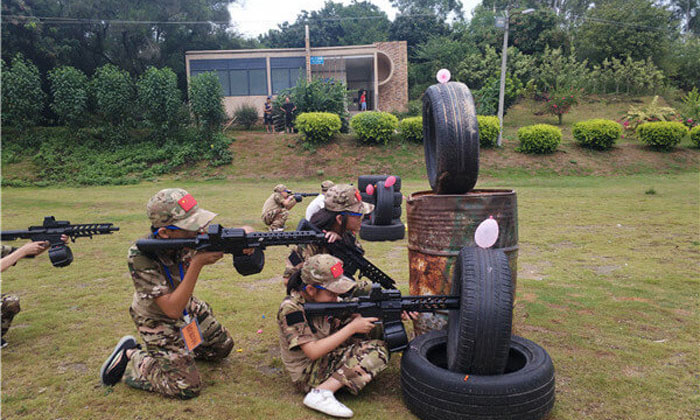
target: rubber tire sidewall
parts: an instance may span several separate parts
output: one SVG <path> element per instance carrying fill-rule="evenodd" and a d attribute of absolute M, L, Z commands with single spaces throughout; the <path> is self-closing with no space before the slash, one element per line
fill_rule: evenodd
<path fill-rule="evenodd" d="M 377 184 L 376 194 L 376 203 L 370 219 L 373 225 L 387 225 L 391 223 L 392 217 L 394 191 L 392 186 L 388 187 L 384 187 L 384 182 L 380 180 Z"/>
<path fill-rule="evenodd" d="M 359 235 L 361 239 L 368 241 L 394 241 L 404 239 L 405 235 L 405 225 L 399 220 L 394 220 L 391 222 L 396 222 L 389 225 L 373 225 L 369 223 L 363 222 L 361 228 Z"/>
<path fill-rule="evenodd" d="M 375 185 L 380 181 L 384 181 L 391 175 L 359 175 L 358 178 L 358 190 L 361 192 L 366 192 L 366 188 L 368 184 Z M 401 189 L 402 180 L 400 176 L 394 175 L 396 179 L 394 186 L 394 191 L 398 193 Z"/>

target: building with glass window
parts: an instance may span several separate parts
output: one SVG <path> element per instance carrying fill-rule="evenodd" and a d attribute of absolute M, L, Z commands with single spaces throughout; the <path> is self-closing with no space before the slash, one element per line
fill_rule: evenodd
<path fill-rule="evenodd" d="M 203 72 L 213 71 L 217 73 L 224 92 L 224 101 L 227 114 L 232 116 L 235 109 L 243 104 L 253 105 L 259 110 L 260 116 L 267 96 L 277 95 L 283 90 L 294 86 L 301 76 L 341 81 L 347 85 L 350 111 L 359 109 L 360 92 L 366 89 L 368 109 L 386 111 L 405 110 L 408 100 L 407 65 L 407 50 L 405 41 L 395 41 L 353 46 L 282 49 L 188 51 L 185 58 L 188 78 Z"/>

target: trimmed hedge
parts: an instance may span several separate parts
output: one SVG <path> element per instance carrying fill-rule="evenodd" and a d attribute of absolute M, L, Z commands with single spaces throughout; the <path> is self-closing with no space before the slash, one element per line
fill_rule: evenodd
<path fill-rule="evenodd" d="M 387 144 L 399 124 L 397 117 L 387 112 L 370 111 L 358 114 L 353 117 L 350 122 L 350 126 L 355 132 L 360 140 L 365 143 Z"/>
<path fill-rule="evenodd" d="M 690 136 L 691 140 L 696 147 L 700 148 L 700 125 L 693 127 L 690 131 Z"/>
<path fill-rule="evenodd" d="M 669 150 L 681 142 L 682 138 L 688 133 L 688 129 L 680 122 L 659 121 L 657 122 L 651 122 L 643 124 L 637 127 L 636 133 L 638 138 L 644 143 L 658 150 Z"/>
<path fill-rule="evenodd" d="M 422 143 L 423 139 L 423 129 L 422 116 L 412 117 L 406 118 L 400 121 L 398 128 L 399 134 L 403 141 L 408 141 L 418 143 Z"/>
<path fill-rule="evenodd" d="M 592 119 L 590 120 L 575 123 L 572 128 L 572 132 L 574 139 L 584 147 L 600 150 L 606 150 L 611 148 L 620 138 L 622 133 L 622 129 L 621 125 L 614 121 L 602 119 Z"/>
<path fill-rule="evenodd" d="M 477 116 L 480 144 L 481 147 L 488 148 L 495 147 L 497 144 L 500 127 L 499 119 L 495 116 Z"/>
<path fill-rule="evenodd" d="M 524 153 L 543 154 L 553 153 L 561 142 L 562 138 L 561 130 L 557 127 L 546 124 L 537 124 L 534 125 L 522 127 L 517 131 L 520 144 L 516 151 Z"/>
<path fill-rule="evenodd" d="M 305 140 L 314 144 L 325 143 L 331 140 L 333 136 L 339 133 L 342 125 L 340 118 L 337 114 L 322 112 L 301 113 L 296 119 L 295 126 L 303 135 Z"/>

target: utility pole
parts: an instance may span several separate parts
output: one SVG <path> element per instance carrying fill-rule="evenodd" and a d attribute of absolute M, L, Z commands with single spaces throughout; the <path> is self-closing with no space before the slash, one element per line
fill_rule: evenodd
<path fill-rule="evenodd" d="M 306 58 L 305 56 L 306 68 L 306 77 L 307 83 L 311 83 L 311 70 L 310 57 L 311 55 L 310 50 L 309 27 L 308 25 L 305 25 L 305 52 Z"/>
<path fill-rule="evenodd" d="M 502 58 L 500 80 L 498 114 L 499 124 L 499 133 L 496 146 L 501 147 L 502 143 L 503 125 L 503 114 L 504 102 L 505 84 L 505 80 L 507 57 L 507 51 L 509 27 L 509 9 L 507 8 L 505 12 L 505 27 L 502 51 Z"/>

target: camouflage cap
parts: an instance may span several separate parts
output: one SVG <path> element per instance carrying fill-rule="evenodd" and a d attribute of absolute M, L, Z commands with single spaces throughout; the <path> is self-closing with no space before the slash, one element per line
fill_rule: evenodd
<path fill-rule="evenodd" d="M 273 191 L 278 193 L 281 192 L 285 191 L 289 192 L 291 190 L 288 190 L 286 186 L 283 184 L 279 184 L 277 185 L 276 185 Z"/>
<path fill-rule="evenodd" d="M 185 190 L 178 188 L 162 189 L 150 199 L 147 205 L 147 214 L 151 222 L 153 227 L 157 228 L 165 226 L 172 225 L 188 231 L 198 231 L 210 223 L 218 214 L 199 208 L 197 201 Z"/>
<path fill-rule="evenodd" d="M 324 193 L 330 188 L 334 186 L 335 185 L 332 181 L 328 180 L 326 180 L 321 183 L 321 191 Z"/>
<path fill-rule="evenodd" d="M 370 204 L 362 202 L 361 196 L 359 192 L 354 186 L 346 184 L 336 184 L 325 193 L 325 198 L 324 205 L 327 210 L 339 212 L 346 211 L 357 213 L 368 214 L 373 210 L 374 206 Z"/>
<path fill-rule="evenodd" d="M 309 258 L 304 264 L 302 268 L 301 277 L 303 282 L 308 285 L 319 285 L 334 293 L 341 294 L 345 293 L 355 286 L 355 282 L 351 279 L 343 274 L 343 261 L 329 254 L 318 254 Z"/>

